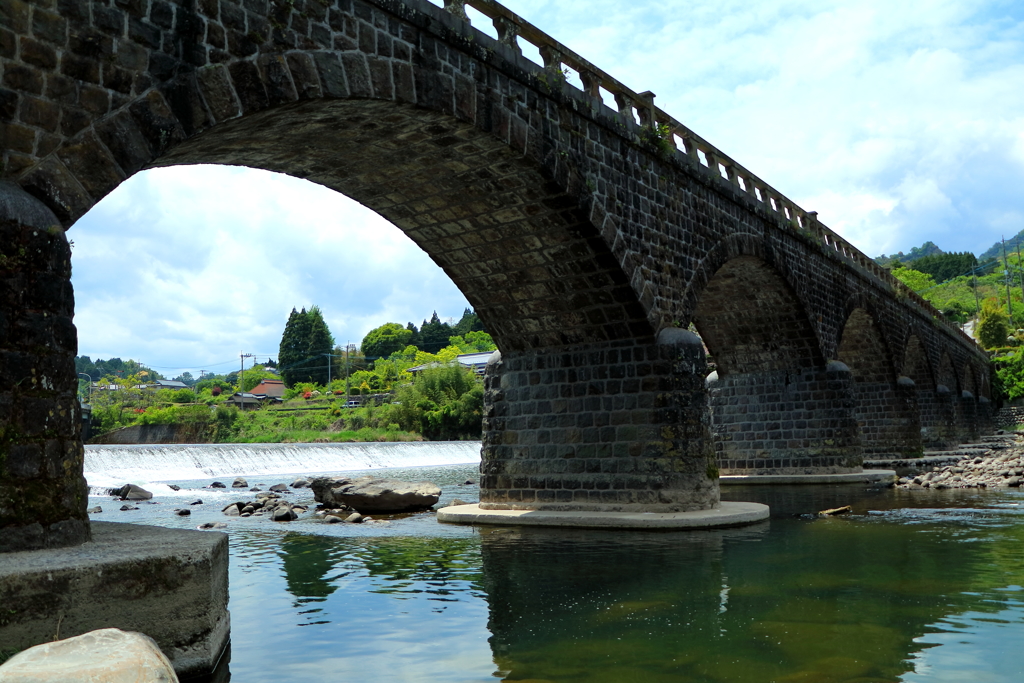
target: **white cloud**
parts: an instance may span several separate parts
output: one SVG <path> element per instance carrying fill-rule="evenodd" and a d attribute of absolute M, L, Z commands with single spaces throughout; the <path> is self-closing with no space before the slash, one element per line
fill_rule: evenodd
<path fill-rule="evenodd" d="M 135 357 L 155 366 L 194 369 L 235 358 L 240 350 L 275 356 L 284 324 L 292 307 L 320 306 L 337 341 L 358 343 L 369 329 L 388 321 L 419 322 L 436 308 L 443 317 L 458 317 L 467 305 L 460 292 L 415 244 L 373 212 L 334 192 L 302 180 L 251 169 L 209 166 L 181 166 L 142 172 L 123 184 L 74 226 L 74 276 L 81 355 Z"/>

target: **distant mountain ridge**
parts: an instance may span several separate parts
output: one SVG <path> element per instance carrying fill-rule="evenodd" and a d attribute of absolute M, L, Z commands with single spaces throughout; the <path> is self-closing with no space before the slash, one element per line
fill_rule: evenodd
<path fill-rule="evenodd" d="M 899 252 L 895 254 L 878 256 L 874 259 L 876 263 L 888 268 L 894 262 L 899 262 L 903 264 L 909 264 L 926 256 L 941 255 L 947 253 L 931 241 L 927 241 L 919 247 L 912 248 L 909 253 Z M 976 257 L 979 263 L 985 263 L 990 260 L 1002 258 L 1003 241 L 997 241 L 992 246 Z M 1007 253 L 1015 253 L 1019 250 L 1024 252 L 1024 229 L 1006 240 L 1005 245 Z"/>
<path fill-rule="evenodd" d="M 874 259 L 879 265 L 888 266 L 895 261 L 906 264 L 923 257 L 927 256 L 944 254 L 945 252 L 931 241 L 927 241 L 919 247 L 913 247 L 907 255 L 901 251 L 895 254 L 889 255 L 880 255 Z"/>
<path fill-rule="evenodd" d="M 1012 237 L 1006 240 L 1005 247 L 1008 254 L 1012 252 L 1015 253 L 1019 250 L 1024 250 L 1024 229 Z M 979 256 L 979 261 L 984 262 L 990 259 L 1001 258 L 1003 245 L 1001 241 L 997 241 L 987 250 Z"/>

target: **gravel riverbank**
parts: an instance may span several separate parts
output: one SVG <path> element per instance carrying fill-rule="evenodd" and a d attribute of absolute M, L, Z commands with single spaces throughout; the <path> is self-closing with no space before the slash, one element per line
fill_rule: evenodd
<path fill-rule="evenodd" d="M 930 471 L 911 476 L 900 477 L 897 488 L 912 489 L 933 488 L 937 489 L 960 488 L 1018 487 L 1024 483 L 1024 443 L 1018 438 L 1008 439 L 992 444 L 989 449 L 961 457 L 957 461 L 944 465 L 931 467 Z"/>

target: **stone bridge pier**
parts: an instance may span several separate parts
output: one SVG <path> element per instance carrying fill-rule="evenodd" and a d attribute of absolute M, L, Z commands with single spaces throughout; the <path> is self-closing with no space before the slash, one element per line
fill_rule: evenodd
<path fill-rule="evenodd" d="M 88 494 L 83 472 L 83 455 L 74 357 L 77 351 L 77 335 L 73 324 L 74 300 L 70 279 L 72 255 L 63 227 L 48 207 L 13 183 L 0 182 L 0 552 L 77 545 L 91 538 L 87 510 Z"/>
<path fill-rule="evenodd" d="M 701 340 L 690 331 L 666 327 L 656 339 L 494 355 L 486 370 L 486 408 L 481 473 L 481 507 L 487 509 L 526 509 L 673 512 L 713 508 L 719 501 L 718 470 L 711 438 L 709 409 L 703 382 L 707 365 Z"/>

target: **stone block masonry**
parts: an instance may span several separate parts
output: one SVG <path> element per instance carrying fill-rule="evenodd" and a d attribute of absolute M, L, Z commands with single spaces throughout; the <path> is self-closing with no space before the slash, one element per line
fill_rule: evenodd
<path fill-rule="evenodd" d="M 573 348 L 551 353 L 537 352 L 497 355 L 487 367 L 480 507 L 484 509 L 522 509 L 674 512 L 707 509 L 718 503 L 718 471 L 710 439 L 710 416 L 703 388 L 706 363 L 700 339 L 688 331 L 669 328 L 662 332 L 657 343 L 616 343 Z"/>
<path fill-rule="evenodd" d="M 79 544 L 89 539 L 86 483 L 82 473 L 84 453 L 80 437 L 81 426 L 74 361 L 77 350 L 77 335 L 72 321 L 74 301 L 70 278 L 70 248 L 63 228 L 49 209 L 12 182 L 0 182 L 0 552 L 60 547 Z"/>
<path fill-rule="evenodd" d="M 860 471 L 863 451 L 853 410 L 856 404 L 853 380 L 849 369 L 840 362 L 831 362 L 826 370 L 809 369 L 799 373 L 780 372 L 720 377 L 716 373 L 709 376 L 708 383 L 714 419 L 714 438 L 722 474 L 790 475 L 795 474 L 836 474 Z"/>

